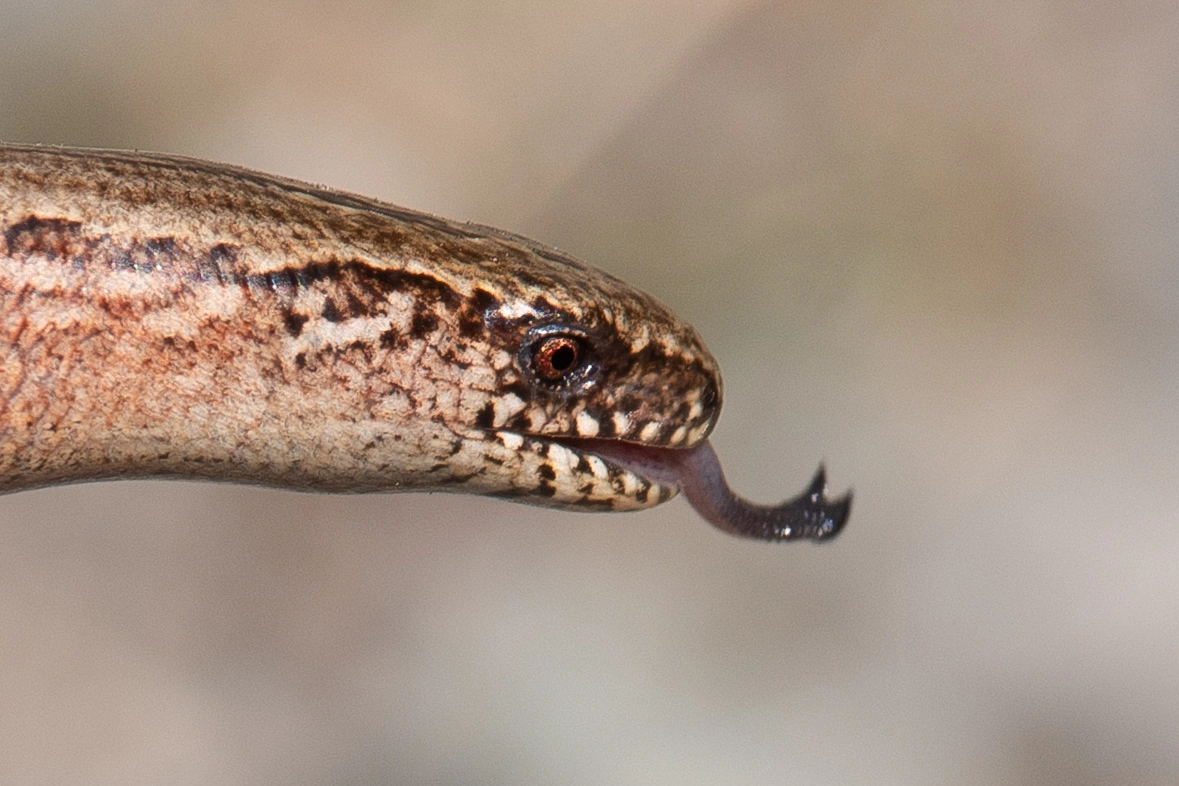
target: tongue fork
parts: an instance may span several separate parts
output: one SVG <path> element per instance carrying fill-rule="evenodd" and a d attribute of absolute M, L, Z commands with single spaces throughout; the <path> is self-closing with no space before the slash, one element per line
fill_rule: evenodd
<path fill-rule="evenodd" d="M 803 539 L 822 541 L 832 538 L 840 532 L 849 517 L 852 499 L 851 491 L 836 499 L 827 499 L 825 469 L 821 464 L 806 492 L 775 506 L 756 505 L 735 494 L 728 485 L 715 452 L 707 441 L 682 451 L 667 451 L 672 455 L 680 488 L 686 498 L 700 515 L 719 529 L 734 535 L 772 541 Z"/>

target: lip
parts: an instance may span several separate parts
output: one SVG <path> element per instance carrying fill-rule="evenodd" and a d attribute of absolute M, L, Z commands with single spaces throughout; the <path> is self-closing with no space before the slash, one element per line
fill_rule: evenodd
<path fill-rule="evenodd" d="M 578 453 L 593 455 L 619 468 L 630 472 L 651 484 L 679 488 L 680 478 L 673 458 L 688 448 L 668 448 L 621 440 L 586 438 L 559 438 L 547 438 L 551 442 L 573 450 Z"/>
<path fill-rule="evenodd" d="M 673 498 L 679 491 L 673 472 L 666 471 L 667 463 L 651 455 L 641 446 L 625 445 L 620 440 L 555 437 L 500 429 L 487 431 L 495 436 L 492 460 L 497 464 L 509 460 L 514 468 L 532 478 L 532 483 L 493 493 L 538 505 L 587 510 L 629 511 L 649 508 Z M 476 444 L 486 442 L 486 436 L 472 439 Z"/>

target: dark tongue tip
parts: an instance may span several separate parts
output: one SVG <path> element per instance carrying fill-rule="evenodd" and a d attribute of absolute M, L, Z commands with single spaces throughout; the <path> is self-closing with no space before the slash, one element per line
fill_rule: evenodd
<path fill-rule="evenodd" d="M 809 522 L 801 528 L 802 532 L 798 537 L 816 540 L 827 540 L 839 534 L 849 517 L 853 494 L 850 490 L 841 497 L 829 500 L 825 497 L 827 483 L 824 465 L 820 464 L 807 490 L 802 494 L 782 504 L 777 510 L 788 508 L 794 509 L 794 515 Z"/>
<path fill-rule="evenodd" d="M 821 465 L 805 492 L 776 506 L 757 505 L 739 496 L 728 485 L 715 452 L 707 441 L 693 448 L 677 452 L 675 463 L 681 491 L 701 516 L 718 528 L 733 535 L 773 541 L 806 539 L 817 541 L 829 540 L 839 534 L 849 518 L 852 500 L 851 492 L 834 499 L 826 498 L 826 469 Z"/>

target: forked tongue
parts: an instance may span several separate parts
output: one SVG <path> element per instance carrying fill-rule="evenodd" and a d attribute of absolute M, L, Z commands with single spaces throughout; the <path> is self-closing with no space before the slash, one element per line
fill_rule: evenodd
<path fill-rule="evenodd" d="M 851 491 L 836 499 L 827 499 L 825 469 L 820 466 L 806 491 L 776 506 L 754 504 L 734 493 L 727 483 L 715 452 L 708 440 L 688 449 L 658 448 L 610 440 L 583 440 L 587 449 L 644 477 L 663 484 L 678 486 L 688 501 L 703 518 L 718 528 L 733 535 L 773 541 L 804 539 L 820 541 L 832 538 L 840 532 L 849 517 L 852 499 Z"/>

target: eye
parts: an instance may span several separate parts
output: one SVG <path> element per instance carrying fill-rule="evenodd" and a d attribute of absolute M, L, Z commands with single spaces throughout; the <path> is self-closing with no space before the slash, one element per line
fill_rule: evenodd
<path fill-rule="evenodd" d="M 585 359 L 585 346 L 578 337 L 566 335 L 553 335 L 540 338 L 533 346 L 531 362 L 532 369 L 536 376 L 547 383 L 559 383 L 571 381 L 582 367 Z"/>

